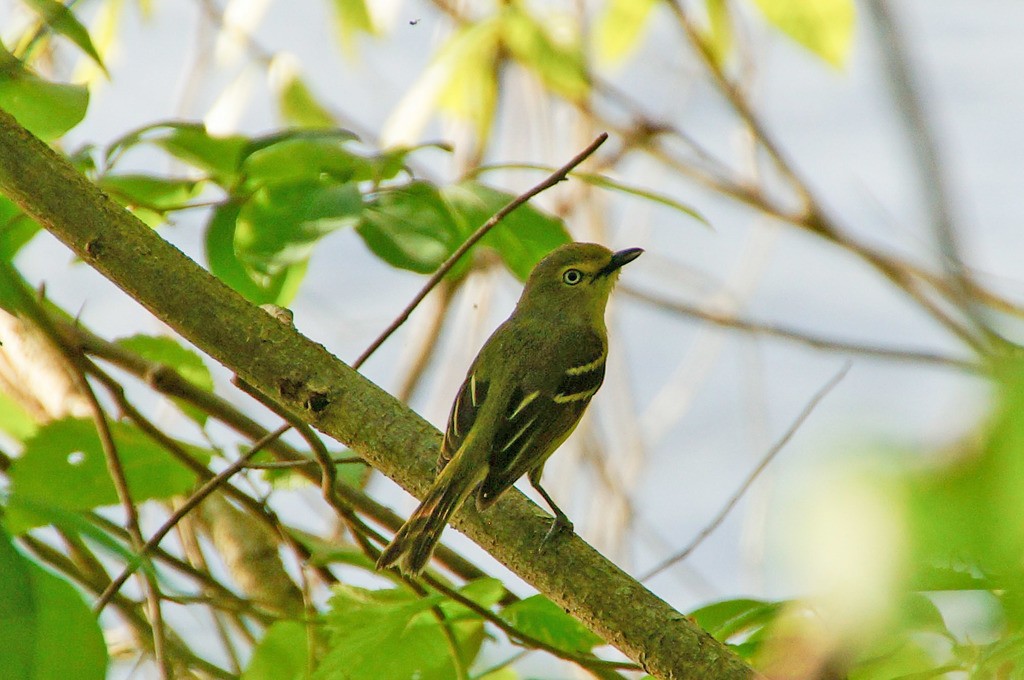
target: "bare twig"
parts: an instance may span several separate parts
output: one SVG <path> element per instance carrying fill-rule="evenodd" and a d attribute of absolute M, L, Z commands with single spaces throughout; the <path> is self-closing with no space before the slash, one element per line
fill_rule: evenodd
<path fill-rule="evenodd" d="M 9 289 L 17 301 L 18 309 L 39 328 L 59 351 L 74 373 L 73 377 L 88 405 L 100 442 L 108 472 L 120 504 L 125 514 L 125 525 L 135 551 L 145 543 L 141 531 L 137 507 L 131 495 L 123 465 L 104 410 L 86 376 L 86 359 L 79 349 L 65 343 L 40 302 L 26 290 L 22 281 L 6 265 L 0 270 Z M 146 596 L 148 612 L 152 626 L 154 655 L 162 676 L 166 680 L 173 676 L 166 654 L 166 629 L 163 622 L 160 601 L 160 591 L 155 576 L 147 572 L 141 576 L 142 589 Z"/>
<path fill-rule="evenodd" d="M 843 379 L 852 365 L 848 361 L 840 371 L 821 388 L 811 399 L 788 429 L 763 457 L 760 462 L 711 522 L 701 531 L 693 541 L 682 550 L 667 558 L 643 575 L 638 578 L 639 582 L 644 582 L 673 565 L 685 559 L 712 533 L 719 527 L 726 517 L 754 482 L 799 429 L 824 397 Z"/>
<path fill-rule="evenodd" d="M 500 629 L 510 638 L 530 647 L 547 652 L 558 658 L 574 663 L 586 669 L 621 670 L 642 670 L 642 668 L 631 662 L 607 661 L 591 655 L 572 653 L 558 648 L 520 630 L 502 619 L 493 612 L 477 603 L 429 574 L 423 574 L 422 580 L 452 600 L 458 602 Z"/>
<path fill-rule="evenodd" d="M 866 4 L 875 25 L 879 44 L 895 103 L 907 132 L 920 175 L 920 185 L 925 197 L 925 202 L 942 256 L 941 261 L 959 306 L 979 328 L 985 328 L 971 292 L 975 287 L 970 278 L 970 273 L 964 265 L 946 176 L 944 172 L 935 136 L 926 114 L 897 22 L 886 0 L 869 0 Z"/>
<path fill-rule="evenodd" d="M 619 289 L 628 295 L 660 308 L 721 326 L 756 334 L 760 334 L 796 342 L 820 350 L 858 354 L 883 359 L 914 362 L 952 367 L 971 372 L 978 372 L 983 369 L 978 363 L 928 351 L 883 347 L 842 341 L 812 334 L 779 325 L 754 322 L 682 302 L 668 299 L 657 294 L 639 290 L 626 284 L 619 284 Z"/>
<path fill-rule="evenodd" d="M 232 476 L 242 469 L 252 457 L 288 430 L 291 426 L 282 426 L 262 438 L 253 444 L 249 451 L 208 481 L 182 504 L 154 533 L 147 542 L 138 549 L 136 561 L 127 565 L 118 577 L 111 582 L 101 595 L 94 606 L 94 611 L 99 614 L 109 602 L 111 598 L 137 568 L 140 560 L 170 532 L 176 524 Z"/>
<path fill-rule="evenodd" d="M 432 275 L 417 294 L 398 316 L 370 345 L 352 364 L 352 369 L 358 369 L 408 318 L 412 312 L 426 296 L 443 278 L 461 258 L 464 254 L 509 214 L 538 194 L 566 179 L 568 173 L 594 153 L 608 138 L 607 133 L 602 133 L 588 146 L 544 180 L 512 200 L 477 229 Z"/>

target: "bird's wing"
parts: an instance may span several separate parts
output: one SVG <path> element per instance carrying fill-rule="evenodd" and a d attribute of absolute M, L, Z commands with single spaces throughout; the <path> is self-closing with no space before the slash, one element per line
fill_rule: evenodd
<path fill-rule="evenodd" d="M 487 396 L 490 381 L 478 377 L 474 366 L 470 370 L 458 393 L 452 407 L 447 426 L 440 450 L 437 467 L 438 472 L 446 466 L 456 451 L 461 447 L 466 435 L 470 430 Z"/>
<path fill-rule="evenodd" d="M 606 344 L 595 332 L 575 335 L 570 352 L 556 352 L 550 361 L 565 368 L 553 374 L 550 364 L 536 374 L 524 374 L 513 388 L 491 440 L 488 475 L 479 488 L 478 503 L 482 509 L 487 507 L 521 476 L 541 466 L 575 428 L 591 398 L 602 384 L 605 372 Z"/>

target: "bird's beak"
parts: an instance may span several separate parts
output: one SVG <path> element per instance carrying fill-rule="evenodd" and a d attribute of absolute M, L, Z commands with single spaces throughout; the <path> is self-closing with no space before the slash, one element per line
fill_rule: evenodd
<path fill-rule="evenodd" d="M 642 248 L 630 248 L 614 252 L 609 263 L 597 273 L 600 276 L 606 276 L 613 273 L 626 264 L 633 261 L 644 252 Z"/>

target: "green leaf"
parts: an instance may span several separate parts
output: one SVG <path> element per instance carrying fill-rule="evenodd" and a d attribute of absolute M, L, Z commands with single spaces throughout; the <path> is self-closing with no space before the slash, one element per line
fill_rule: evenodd
<path fill-rule="evenodd" d="M 593 35 L 595 52 L 600 61 L 607 64 L 619 63 L 635 50 L 639 43 L 655 6 L 659 4 L 657 0 L 607 0 L 597 20 Z"/>
<path fill-rule="evenodd" d="M 217 136 L 210 135 L 201 123 L 168 121 L 148 125 L 130 132 L 117 139 L 107 147 L 105 155 L 107 166 L 112 165 L 124 152 L 141 144 L 153 144 L 159 146 L 176 158 L 209 174 L 214 181 L 227 189 L 236 181 L 243 154 L 251 140 L 241 135 Z"/>
<path fill-rule="evenodd" d="M 501 16 L 501 31 L 504 45 L 518 62 L 535 73 L 551 91 L 567 99 L 575 101 L 584 99 L 589 93 L 590 85 L 583 59 L 582 51 L 578 45 L 559 43 L 549 34 L 540 21 L 529 15 L 519 4 L 509 3 L 503 10 Z"/>
<path fill-rule="evenodd" d="M 154 227 L 164 222 L 167 212 L 183 208 L 202 191 L 202 183 L 194 180 L 135 174 L 115 175 L 108 174 L 99 178 L 97 184 L 112 197 L 131 211 L 149 226 Z"/>
<path fill-rule="evenodd" d="M 317 100 L 312 91 L 297 73 L 290 73 L 276 94 L 277 98 L 278 109 L 282 119 L 291 124 L 305 128 L 331 128 L 337 126 L 332 114 Z"/>
<path fill-rule="evenodd" d="M 544 596 L 538 594 L 505 607 L 501 613 L 502 618 L 519 630 L 550 645 L 563 650 L 576 653 L 588 652 L 596 646 L 604 644 L 604 641 Z"/>
<path fill-rule="evenodd" d="M 303 680 L 306 676 L 308 660 L 307 652 L 309 631 L 306 624 L 294 621 L 278 621 L 269 627 L 255 649 L 248 665 L 242 675 L 242 680 Z"/>
<path fill-rule="evenodd" d="M 349 131 L 338 129 L 325 130 L 307 130 L 300 134 L 294 131 L 283 137 L 253 143 L 246 153 L 242 167 L 250 186 L 258 187 L 268 184 L 278 184 L 320 180 L 323 176 L 339 183 L 345 183 L 356 179 L 362 160 L 345 148 L 342 143 L 353 138 Z"/>
<path fill-rule="evenodd" d="M 29 510 L 31 503 L 67 510 L 84 510 L 117 504 L 118 497 L 110 477 L 100 441 L 91 420 L 65 419 L 47 424 L 25 443 L 24 451 L 10 472 L 11 506 L 7 515 L 7 526 L 13 532 L 18 533 L 46 522 Z M 140 503 L 148 499 L 165 498 L 188 492 L 195 485 L 195 474 L 176 461 L 136 428 L 112 421 L 110 426 L 134 502 Z M 193 447 L 187 449 L 203 464 L 209 459 L 209 452 Z M 27 503 L 18 505 L 18 499 L 24 499 Z"/>
<path fill-rule="evenodd" d="M 38 224 L 27 216 L 12 202 L 0 195 L 0 260 L 11 261 L 21 248 L 29 242 L 41 228 Z"/>
<path fill-rule="evenodd" d="M 524 204 L 508 215 L 481 240 L 481 244 L 495 250 L 513 273 L 521 280 L 525 280 L 538 261 L 556 247 L 571 240 L 562 221 L 543 212 L 529 204 Z M 512 195 L 472 180 L 443 188 L 442 195 L 451 207 L 451 212 L 460 223 L 460 229 L 465 235 L 460 241 L 477 229 L 502 208 L 514 199 Z"/>
<path fill-rule="evenodd" d="M 453 217 L 445 201 L 435 187 L 423 182 L 415 182 L 408 185 L 383 191 L 366 207 L 357 230 L 369 248 L 380 258 L 393 266 L 421 273 L 433 273 L 457 248 L 463 240 L 463 231 Z"/>
<path fill-rule="evenodd" d="M 333 0 L 336 16 L 336 23 L 342 47 L 348 56 L 354 55 L 355 36 L 361 33 L 372 35 L 377 33 L 364 0 Z"/>
<path fill-rule="evenodd" d="M 723 65 L 732 49 L 733 39 L 733 29 L 726 0 L 706 0 L 706 10 L 708 17 L 708 27 L 703 37 L 713 59 L 719 66 Z"/>
<path fill-rule="evenodd" d="M 31 132 L 45 141 L 51 141 L 61 136 L 76 125 L 84 118 L 89 102 L 89 91 L 81 86 L 53 83 L 42 79 L 23 67 L 15 57 L 0 46 L 0 106 Z"/>
<path fill-rule="evenodd" d="M 497 17 L 466 25 L 454 33 L 438 52 L 435 61 L 421 79 L 421 83 L 442 82 L 437 92 L 436 104 L 439 108 L 453 116 L 468 121 L 473 125 L 480 144 L 488 138 L 497 103 L 497 73 L 501 43 L 500 37 L 501 25 Z"/>
<path fill-rule="evenodd" d="M 769 22 L 795 41 L 834 67 L 842 67 L 848 60 L 855 22 L 855 9 L 853 0 L 815 0 L 811 2 L 804 0 L 754 0 Z"/>
<path fill-rule="evenodd" d="M 381 678 L 417 678 L 421 680 L 445 680 L 453 676 L 448 646 L 440 624 L 428 609 L 442 601 L 441 596 L 435 595 L 423 598 L 405 589 L 367 590 L 345 585 L 336 586 L 329 604 L 331 608 L 325 617 L 330 640 L 328 649 L 314 675 L 314 680 L 332 680 L 339 677 L 348 680 L 377 680 Z"/>
<path fill-rule="evenodd" d="M 173 339 L 165 336 L 152 336 L 139 334 L 131 337 L 119 339 L 117 344 L 151 362 L 173 369 L 195 386 L 206 391 L 212 391 L 214 386 L 211 374 L 199 354 L 184 347 Z M 207 414 L 182 400 L 174 399 L 175 404 L 189 417 L 201 425 L 206 424 Z"/>
<path fill-rule="evenodd" d="M 198 168 L 209 172 L 216 181 L 223 186 L 229 186 L 235 178 L 243 152 L 249 140 L 239 134 L 220 137 L 210 135 L 202 124 L 179 123 L 162 125 L 169 132 L 152 140 L 177 158 Z"/>
<path fill-rule="evenodd" d="M 38 428 L 32 417 L 22 408 L 20 404 L 4 392 L 0 391 L 0 430 L 17 441 L 22 441 L 34 434 Z"/>
<path fill-rule="evenodd" d="M 234 239 L 238 217 L 241 211 L 241 203 L 234 201 L 230 201 L 217 207 L 211 214 L 205 233 L 205 254 L 211 273 L 247 299 L 258 304 L 264 304 L 275 298 L 280 291 L 279 281 L 277 288 L 265 289 L 254 281 L 236 255 Z"/>
<path fill-rule="evenodd" d="M 3 650 L 3 662 L 0 666 L 0 678 L 15 680 L 50 680 L 54 678 L 74 678 L 82 680 L 101 680 L 105 677 L 108 660 L 105 642 L 97 620 L 74 587 L 28 560 L 16 551 L 8 535 L 0 528 L 0 615 L 0 638 Z"/>
<path fill-rule="evenodd" d="M 781 609 L 783 603 L 741 598 L 722 601 L 705 606 L 691 612 L 689 616 L 702 628 L 719 640 L 724 642 L 734 635 L 762 627 L 773 619 Z"/>
<path fill-rule="evenodd" d="M 23 0 L 26 4 L 34 9 L 40 17 L 53 31 L 66 37 L 86 53 L 106 73 L 105 67 L 100 56 L 94 46 L 87 30 L 78 20 L 68 7 L 56 0 Z"/>

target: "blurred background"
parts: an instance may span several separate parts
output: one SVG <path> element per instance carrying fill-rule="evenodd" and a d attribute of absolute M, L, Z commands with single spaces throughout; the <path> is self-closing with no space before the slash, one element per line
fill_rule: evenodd
<path fill-rule="evenodd" d="M 623 273 L 609 313 L 612 349 L 607 379 L 576 434 L 546 466 L 545 485 L 575 522 L 576 532 L 629 572 L 647 585 L 681 612 L 720 600 L 778 601 L 817 594 L 854 628 L 881 615 L 908 554 L 901 475 L 955 459 L 999 411 L 1000 386 L 978 371 L 984 357 L 1019 333 L 1021 187 L 1023 89 L 1011 75 L 1024 69 L 1020 37 L 1024 6 L 1011 0 L 787 3 L 764 0 L 503 2 L 386 0 L 179 2 L 107 0 L 74 2 L 73 12 L 89 30 L 107 73 L 70 41 L 57 42 L 33 66 L 57 80 L 88 84 L 88 111 L 58 142 L 69 155 L 91 146 L 94 157 L 129 131 L 166 121 L 203 121 L 209 134 L 255 137 L 288 127 L 329 123 L 354 132 L 364 153 L 423 145 L 403 157 L 411 175 L 443 188 L 473 178 L 513 196 L 533 185 L 604 131 L 611 137 L 577 176 L 536 198 L 534 207 L 563 221 L 572 238 L 647 251 Z M 443 283 L 360 371 L 441 428 L 455 392 L 480 344 L 513 307 L 522 284 L 496 252 L 480 249 L 459 276 Z M 342 220 L 322 231 L 291 294 L 264 298 L 292 309 L 298 329 L 351 363 L 420 289 L 426 277 L 370 243 L 364 225 Z M 103 338 L 171 332 L 44 232 L 21 250 L 15 263 L 25 278 Z M 987 599 L 947 593 L 932 597 L 949 638 L 976 643 L 998 638 L 1004 615 Z M 200 208 L 164 211 L 160 233 L 199 262 L 208 263 L 207 229 L 223 188 L 209 181 L 188 198 Z M 135 385 L 130 393 L 161 427 L 224 453 L 242 444 L 236 434 L 212 422 L 200 434 L 161 396 Z M 198 178 L 204 172 L 161 144 L 138 144 L 95 172 Z M 336 522 L 313 485 L 274 491 L 269 501 L 286 523 L 325 537 Z M 41 20 L 32 3 L 0 0 L 0 34 L 11 53 Z M 533 592 L 451 529 L 444 540 L 523 597 Z M 217 391 L 271 429 L 276 419 L 230 385 L 230 373 L 207 359 Z M 580 671 L 537 653 L 515 664 L 519 677 L 569 677 Z M 389 480 L 374 474 L 366 492 L 405 516 L 416 503 Z M 729 514 L 683 561 L 664 564 L 708 528 L 766 457 L 773 456 Z M 200 652 L 218 658 L 216 646 L 183 608 L 167 615 Z M 782 448 L 774 448 L 819 391 L 846 370 Z M 949 640 L 926 644 L 932 670 L 951 654 Z M 110 677 L 147 677 L 154 669 L 124 661 Z M 143 529 L 158 526 L 167 512 L 144 505 Z M 376 577 L 353 569 L 349 583 L 373 586 Z M 508 652 L 498 645 L 484 653 L 494 665 Z"/>

